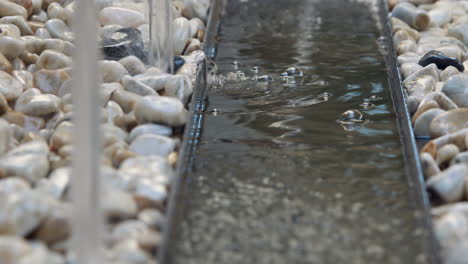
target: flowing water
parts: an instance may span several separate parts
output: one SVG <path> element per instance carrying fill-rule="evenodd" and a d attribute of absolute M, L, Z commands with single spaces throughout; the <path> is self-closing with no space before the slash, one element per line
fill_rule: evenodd
<path fill-rule="evenodd" d="M 211 88 L 208 93 L 209 105 L 205 118 L 204 131 L 195 159 L 193 172 L 187 180 L 186 204 L 178 233 L 171 247 L 171 263 L 182 264 L 242 263 L 246 264 L 277 263 L 428 263 L 426 243 L 428 234 L 422 226 L 421 217 L 411 197 L 404 169 L 403 156 L 391 103 L 384 61 L 378 42 L 380 32 L 367 4 L 343 0 L 231 0 L 228 5 L 221 29 L 216 63 L 219 67 L 219 73 L 227 78 L 225 85 Z M 363 113 L 364 121 L 344 124 L 337 122 L 344 111 L 355 109 Z M 290 67 L 300 67 L 305 77 L 290 78 L 284 83 L 280 74 Z M 274 81 L 260 82 L 252 80 L 258 70 L 258 75 L 270 75 Z"/>

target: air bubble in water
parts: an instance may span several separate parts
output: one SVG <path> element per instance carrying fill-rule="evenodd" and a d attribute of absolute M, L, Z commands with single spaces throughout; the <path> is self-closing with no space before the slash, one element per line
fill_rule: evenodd
<path fill-rule="evenodd" d="M 261 76 L 255 76 L 253 79 L 258 82 L 269 82 L 273 81 L 273 78 L 271 76 L 267 75 L 263 75 Z"/>
<path fill-rule="evenodd" d="M 367 101 L 364 102 L 359 105 L 364 109 L 371 109 L 375 107 L 375 104 Z"/>
<path fill-rule="evenodd" d="M 254 74 L 258 74 L 260 72 L 260 68 L 257 66 L 253 66 L 251 70 Z"/>
<path fill-rule="evenodd" d="M 324 101 L 328 101 L 329 99 L 332 95 L 332 94 L 328 92 L 323 92 L 325 93 L 320 94 L 318 97 Z"/>
<path fill-rule="evenodd" d="M 303 77 L 303 71 L 299 68 L 293 67 L 291 67 L 287 69 L 286 72 L 288 76 L 292 76 Z"/>
<path fill-rule="evenodd" d="M 219 109 L 215 109 L 217 108 L 213 109 L 214 110 L 210 111 L 210 114 L 214 116 L 218 116 L 220 113 Z"/>
<path fill-rule="evenodd" d="M 233 61 L 232 64 L 234 69 L 237 70 L 239 67 L 240 63 L 237 61 Z"/>
<path fill-rule="evenodd" d="M 364 101 L 373 102 L 378 101 L 384 99 L 381 97 L 379 97 L 375 95 L 371 95 L 369 98 L 365 99 L 364 100 Z"/>
<path fill-rule="evenodd" d="M 355 123 L 359 123 L 364 121 L 364 117 L 362 113 L 360 111 L 353 109 L 352 109 L 344 112 L 340 117 L 339 122 L 341 123 L 348 124 Z"/>
<path fill-rule="evenodd" d="M 312 85 L 325 86 L 327 86 L 329 83 L 327 81 L 321 80 L 320 80 L 313 82 Z"/>

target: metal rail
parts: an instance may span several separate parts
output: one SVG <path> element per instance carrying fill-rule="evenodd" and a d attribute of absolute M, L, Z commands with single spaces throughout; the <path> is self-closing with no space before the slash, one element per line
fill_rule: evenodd
<path fill-rule="evenodd" d="M 158 263 L 162 264 L 167 263 L 171 263 L 172 255 L 172 241 L 178 236 L 178 226 L 181 222 L 181 216 L 185 206 L 187 178 L 191 171 L 194 154 L 200 139 L 204 120 L 204 114 L 207 104 L 206 90 L 208 85 L 207 79 L 208 69 L 208 61 L 215 58 L 217 45 L 216 37 L 219 29 L 225 0 L 212 0 L 211 3 L 204 40 L 203 49 L 207 58 L 198 65 L 197 74 L 194 90 L 191 100 L 189 112 L 190 117 L 186 125 L 179 157 L 176 176 L 171 188 L 171 194 L 167 203 L 166 224 L 164 229 L 162 242 L 158 252 Z"/>
<path fill-rule="evenodd" d="M 439 253 L 439 246 L 434 233 L 431 218 L 430 210 L 431 206 L 427 192 L 420 162 L 418 150 L 415 138 L 411 124 L 411 118 L 408 110 L 402 82 L 402 78 L 397 61 L 397 54 L 394 47 L 392 31 L 388 18 L 389 11 L 386 0 L 379 1 L 378 15 L 382 25 L 383 43 L 388 50 L 384 55 L 391 97 L 397 121 L 397 125 L 403 152 L 405 168 L 410 192 L 413 197 L 415 207 L 421 211 L 420 219 L 424 226 L 423 227 L 428 233 L 428 237 L 427 241 L 422 241 L 429 254 L 428 262 L 432 264 L 441 263 Z"/>

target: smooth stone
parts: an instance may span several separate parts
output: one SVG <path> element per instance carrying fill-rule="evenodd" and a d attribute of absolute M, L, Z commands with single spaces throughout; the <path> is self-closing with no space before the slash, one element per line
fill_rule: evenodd
<path fill-rule="evenodd" d="M 5 16 L 1 18 L 0 19 L 0 24 L 12 24 L 16 26 L 20 29 L 22 35 L 34 35 L 34 33 L 31 28 L 28 24 L 26 20 L 21 16 Z"/>
<path fill-rule="evenodd" d="M 440 73 L 440 78 L 442 82 L 445 82 L 452 76 L 460 73 L 458 69 L 452 66 L 448 66 L 447 68 Z"/>
<path fill-rule="evenodd" d="M 12 144 L 12 140 L 13 132 L 9 125 L 5 120 L 1 119 L 0 120 L 0 154 L 2 154 L 6 153 L 9 149 L 11 144 Z"/>
<path fill-rule="evenodd" d="M 63 6 L 56 2 L 53 2 L 48 6 L 47 11 L 48 17 L 51 19 L 59 19 L 65 22 L 66 24 L 70 24 L 72 19 L 73 14 L 71 10 L 61 7 Z"/>
<path fill-rule="evenodd" d="M 119 83 L 113 82 L 115 83 L 104 83 L 100 85 L 100 91 L 99 89 L 100 99 L 100 105 L 104 106 L 111 98 L 113 94 L 116 90 L 123 90 L 123 88 L 121 84 Z"/>
<path fill-rule="evenodd" d="M 172 75 L 168 74 L 157 74 L 159 75 L 153 74 L 145 74 L 147 73 L 139 75 L 134 76 L 135 79 L 144 84 L 150 87 L 154 90 L 158 92 L 158 91 L 162 91 L 165 87 L 167 82 L 171 77 L 172 79 Z"/>
<path fill-rule="evenodd" d="M 62 199 L 69 185 L 70 181 L 71 173 L 71 169 L 68 167 L 63 167 L 55 170 L 50 174 L 48 178 L 41 179 L 38 183 L 36 189 L 49 195 L 55 199 L 58 200 Z"/>
<path fill-rule="evenodd" d="M 30 21 L 43 23 L 47 22 L 48 18 L 47 12 L 41 9 L 40 9 L 36 12 L 30 17 Z"/>
<path fill-rule="evenodd" d="M 0 53 L 2 53 L 5 57 L 11 61 L 12 60 L 16 58 L 24 52 L 26 48 L 25 43 L 24 41 L 7 36 L 3 37 L 0 37 Z"/>
<path fill-rule="evenodd" d="M 440 115 L 433 120 L 430 125 L 430 134 L 432 138 L 438 137 L 455 132 L 468 126 L 468 108 L 460 108 L 458 109 L 450 110 L 445 113 Z"/>
<path fill-rule="evenodd" d="M 189 99 L 192 94 L 193 90 L 192 82 L 190 78 L 188 76 L 182 75 L 175 75 L 169 79 L 166 83 L 165 88 L 165 95 L 168 96 L 174 97 L 179 99 L 184 105 L 187 104 Z"/>
<path fill-rule="evenodd" d="M 452 66 L 456 68 L 461 72 L 465 71 L 464 70 L 464 67 L 459 60 L 446 56 L 441 52 L 436 50 L 432 50 L 424 55 L 418 63 L 420 65 L 424 67 L 432 63 L 434 63 L 439 69 L 444 70 L 448 67 Z"/>
<path fill-rule="evenodd" d="M 443 146 L 437 150 L 436 160 L 438 165 L 440 166 L 450 161 L 457 155 L 460 153 L 460 149 L 454 144 L 448 144 Z"/>
<path fill-rule="evenodd" d="M 117 30 L 106 35 L 102 36 L 101 44 L 101 48 L 106 58 L 110 60 L 119 60 L 125 57 L 133 55 L 137 57 L 141 60 L 146 61 L 148 56 L 145 52 L 145 49 L 143 41 L 141 37 L 141 33 L 138 29 L 132 28 L 122 28 Z"/>
<path fill-rule="evenodd" d="M 396 48 L 398 55 L 401 55 L 410 52 L 414 53 L 417 49 L 417 45 L 415 41 L 413 40 L 404 40 Z"/>
<path fill-rule="evenodd" d="M 3 264 L 18 264 L 20 260 L 27 255 L 31 253 L 30 245 L 27 241 L 20 237 L 11 235 L 2 235 L 0 238 L 0 258 Z"/>
<path fill-rule="evenodd" d="M 145 125 L 140 125 L 134 128 L 130 133 L 127 141 L 130 143 L 134 141 L 134 139 L 141 135 L 147 134 L 151 134 L 164 136 L 169 137 L 171 136 L 173 132 L 172 128 L 167 126 L 156 124 L 143 124 Z"/>
<path fill-rule="evenodd" d="M 442 52 L 445 56 L 455 59 L 459 61 L 463 61 L 464 55 L 465 52 L 459 47 L 455 45 L 440 44 L 442 45 L 434 50 Z"/>
<path fill-rule="evenodd" d="M 417 30 L 424 30 L 429 27 L 430 22 L 430 18 L 428 14 L 425 10 L 420 9 L 409 3 L 405 2 L 401 2 L 395 6 L 395 7 L 392 11 L 391 16 L 399 19 L 405 22 L 412 27 Z"/>
<path fill-rule="evenodd" d="M 201 42 L 197 39 L 191 39 L 184 52 L 185 55 L 188 55 L 197 50 L 201 50 Z"/>
<path fill-rule="evenodd" d="M 434 232 L 437 238 L 440 242 L 444 248 L 451 248 L 462 243 L 465 236 L 468 235 L 468 222 L 466 217 L 462 212 L 452 211 L 434 219 Z M 443 262 L 449 264 L 461 264 L 464 262 L 455 263 L 451 263 Z"/>
<path fill-rule="evenodd" d="M 433 119 L 445 112 L 445 111 L 440 109 L 434 108 L 436 109 L 430 109 L 420 115 L 418 119 L 416 119 L 414 126 L 414 132 L 416 136 L 421 137 L 430 137 L 429 128 Z"/>
<path fill-rule="evenodd" d="M 406 78 L 412 74 L 422 69 L 423 67 L 420 65 L 416 63 L 403 63 L 400 68 L 403 78 Z"/>
<path fill-rule="evenodd" d="M 4 71 L 5 72 L 10 73 L 12 72 L 14 67 L 13 66 L 7 58 L 1 53 L 0 54 L 0 71 Z"/>
<path fill-rule="evenodd" d="M 1 93 L 0 96 L 0 115 L 2 115 L 6 113 L 9 109 L 10 108 L 7 101 L 3 95 Z"/>
<path fill-rule="evenodd" d="M 205 26 L 203 22 L 200 18 L 196 17 L 189 20 L 190 32 L 190 36 L 193 38 L 195 38 L 200 30 L 204 30 Z"/>
<path fill-rule="evenodd" d="M 151 258 L 140 246 L 137 241 L 129 239 L 121 242 L 117 244 L 110 250 L 109 255 L 110 261 L 114 263 L 134 263 L 143 264 L 150 263 Z"/>
<path fill-rule="evenodd" d="M 0 37 L 7 37 L 5 36 L 11 37 L 15 39 L 19 39 L 21 37 L 21 33 L 20 29 L 16 26 L 12 24 L 0 24 Z"/>
<path fill-rule="evenodd" d="M 51 94 L 40 94 L 38 95 L 34 95 L 25 97 L 23 102 L 15 104 L 15 110 L 22 112 L 28 115 L 35 116 L 44 116 L 52 114 L 58 111 L 60 99 L 56 96 Z"/>
<path fill-rule="evenodd" d="M 446 110 L 450 110 L 457 109 L 458 107 L 452 100 L 443 93 L 441 92 L 435 92 L 434 95 L 434 99 L 440 107 L 442 109 Z M 442 90 L 442 88 L 439 89 Z"/>
<path fill-rule="evenodd" d="M 122 83 L 125 89 L 126 90 L 133 93 L 143 96 L 149 95 L 158 96 L 158 94 L 150 87 L 130 76 L 127 75 L 122 78 Z"/>
<path fill-rule="evenodd" d="M 406 63 L 418 63 L 421 57 L 419 54 L 413 52 L 409 52 L 398 56 L 397 60 L 398 60 L 399 65 L 402 65 Z"/>
<path fill-rule="evenodd" d="M 22 6 L 15 3 L 10 2 L 6 1 L 0 1 L 0 17 L 11 16 L 20 16 L 27 20 L 28 17 L 28 11 Z"/>
<path fill-rule="evenodd" d="M 174 171 L 168 161 L 166 157 L 158 156 L 139 156 L 127 159 L 120 165 L 119 172 L 123 175 L 127 176 L 129 180 L 127 184 L 126 189 L 133 191 L 135 190 L 138 182 L 141 181 L 148 182 L 152 182 L 160 184 L 167 184 L 171 182 L 174 177 Z"/>
<path fill-rule="evenodd" d="M 447 35 L 450 36 L 454 37 L 458 39 L 468 46 L 468 20 L 461 20 L 463 21 L 453 23 L 448 26 L 448 28 Z"/>
<path fill-rule="evenodd" d="M 72 62 L 71 58 L 67 56 L 62 53 L 52 50 L 45 50 L 40 55 L 36 64 L 36 70 L 44 69 L 51 70 L 56 70 L 71 67 L 72 63 Z"/>
<path fill-rule="evenodd" d="M 176 127 L 181 126 L 185 124 L 187 120 L 187 111 L 181 101 L 175 98 L 168 97 L 150 96 L 145 96 L 138 101 L 135 106 L 135 116 L 139 124 L 148 123 L 160 123 Z"/>
<path fill-rule="evenodd" d="M 21 93 L 22 92 L 24 87 L 23 86 L 20 82 L 7 73 L 2 71 L 0 71 L 0 93 L 4 96 L 7 101 L 12 101 L 16 99 Z"/>
<path fill-rule="evenodd" d="M 427 76 L 422 76 L 412 81 L 405 82 L 404 84 L 407 89 L 410 96 L 415 96 L 419 98 L 422 98 L 427 94 L 434 91 L 436 82 L 432 76 L 426 75 Z"/>
<path fill-rule="evenodd" d="M 435 8 L 431 10 L 428 13 L 430 20 L 430 24 L 437 27 L 441 27 L 451 22 L 451 11 L 447 8 Z"/>
<path fill-rule="evenodd" d="M 116 102 L 121 106 L 125 113 L 127 113 L 131 112 L 134 108 L 136 104 L 136 103 L 143 97 L 138 95 L 131 92 L 129 92 L 123 89 L 118 89 L 113 92 L 110 99 Z"/>
<path fill-rule="evenodd" d="M 106 7 L 100 11 L 98 18 L 102 26 L 114 24 L 120 25 L 123 27 L 127 27 L 136 28 L 146 22 L 144 15 L 136 11 L 124 8 L 114 7 Z"/>
<path fill-rule="evenodd" d="M 20 59 L 18 58 L 14 58 L 16 59 L 12 60 L 11 64 L 13 67 L 13 69 L 17 71 L 26 70 L 26 66 L 24 62 Z"/>
<path fill-rule="evenodd" d="M 34 75 L 34 85 L 40 90 L 44 93 L 55 94 L 53 95 L 58 95 L 61 88 L 63 84 L 67 81 L 72 80 L 67 70 L 63 69 L 55 70 L 51 70 L 43 69 L 35 72 Z"/>
<path fill-rule="evenodd" d="M 418 41 L 420 38 L 420 33 L 416 30 L 412 28 L 407 24 L 403 21 L 399 19 L 394 17 L 390 17 L 389 19 L 391 24 L 393 33 L 395 33 L 398 31 L 402 30 L 407 31 L 408 34 L 416 41 Z"/>
<path fill-rule="evenodd" d="M 65 24 L 65 22 L 59 19 L 49 19 L 44 25 L 44 26 L 52 37 L 61 39 L 66 41 L 73 42 L 74 37 L 73 33 L 69 27 Z"/>
<path fill-rule="evenodd" d="M 190 19 L 195 18 L 199 18 L 204 21 L 206 21 L 207 20 L 208 12 L 210 5 L 211 2 L 208 0 L 187 0 L 185 1 L 184 2 L 184 7 L 182 11 L 182 15 Z"/>
<path fill-rule="evenodd" d="M 460 107 L 468 107 L 468 75 L 464 74 L 459 74 L 449 77 L 442 89 L 442 91 Z"/>
<path fill-rule="evenodd" d="M 151 231 L 151 230 L 144 222 L 137 220 L 128 220 L 120 223 L 115 226 L 111 232 L 110 236 L 110 240 L 114 243 L 128 239 L 133 239 L 137 240 L 139 236 L 141 236 Z"/>
<path fill-rule="evenodd" d="M 457 164 L 438 174 L 432 177 L 427 181 L 427 185 L 428 189 L 434 192 L 440 198 L 445 202 L 455 202 L 459 201 L 463 198 L 464 192 L 464 185 L 465 179 L 468 175 L 468 169 L 467 165 L 463 164 Z"/>
<path fill-rule="evenodd" d="M 191 38 L 191 30 L 188 19 L 184 17 L 180 17 L 176 19 L 175 19 L 173 23 L 173 28 L 174 32 L 173 34 L 174 50 L 174 54 L 177 55 L 181 55 L 189 42 Z"/>
<path fill-rule="evenodd" d="M 165 216 L 159 211 L 155 209 L 145 209 L 139 213 L 137 219 L 141 221 L 146 224 L 150 228 L 158 230 L 162 230 L 162 229 L 165 224 Z"/>
<path fill-rule="evenodd" d="M 136 216 L 138 212 L 137 206 L 134 200 L 131 195 L 123 191 L 116 189 L 112 188 L 103 193 L 102 207 L 105 214 L 108 218 L 116 218 L 120 219 L 125 218 L 131 218 Z"/>
<path fill-rule="evenodd" d="M 0 234 L 9 235 L 25 236 L 35 230 L 51 210 L 51 200 L 39 192 L 31 191 L 21 193 L 7 196 L 0 200 Z"/>
<path fill-rule="evenodd" d="M 143 210 L 149 208 L 157 208 L 162 209 L 163 202 L 167 199 L 167 190 L 163 183 L 159 183 L 146 181 L 139 181 L 134 192 L 135 196 L 134 197 L 137 203 L 140 210 Z"/>
<path fill-rule="evenodd" d="M 33 10 L 33 5 L 32 0 L 7 0 L 7 1 L 15 3 L 22 6 L 23 7 L 27 10 L 29 16 L 32 14 Z"/>
<path fill-rule="evenodd" d="M 453 157 L 453 158 L 450 165 L 459 164 L 468 164 L 468 152 L 462 152 Z"/>
<path fill-rule="evenodd" d="M 440 169 L 436 162 L 433 158 L 429 153 L 424 152 L 420 154 L 421 165 L 425 179 L 428 179 L 440 173 Z"/>
<path fill-rule="evenodd" d="M 13 77 L 20 82 L 23 87 L 33 87 L 33 75 L 28 71 L 24 70 L 20 70 L 18 71 L 13 71 L 12 73 L 12 77 Z"/>
<path fill-rule="evenodd" d="M 48 39 L 52 38 L 52 37 L 48 31 L 48 30 L 44 28 L 40 28 L 36 30 L 35 35 L 40 38 L 43 39 Z"/>
<path fill-rule="evenodd" d="M 131 55 L 133 56 L 128 56 L 123 58 L 119 60 L 119 63 L 123 65 L 125 68 L 132 76 L 144 73 L 144 72 L 146 69 L 146 68 L 142 61 L 135 56 Z"/>
<path fill-rule="evenodd" d="M 112 24 L 110 25 L 104 26 L 99 29 L 98 28 L 99 35 L 101 39 L 106 37 L 110 35 L 116 31 L 123 28 L 123 27 L 119 25 Z"/>
<path fill-rule="evenodd" d="M 436 82 L 439 81 L 439 71 L 436 65 L 432 63 L 426 66 L 422 69 L 414 73 L 405 79 L 403 82 L 406 86 L 406 83 L 413 81 L 422 76 L 427 75 L 432 76 Z"/>
<path fill-rule="evenodd" d="M 61 122 L 56 126 L 55 131 L 52 135 L 50 140 L 50 144 L 51 150 L 57 150 L 66 145 L 70 145 L 72 143 L 72 139 L 73 131 L 74 127 L 72 123 L 66 121 L 62 121 L 64 122 Z"/>
<path fill-rule="evenodd" d="M 154 134 L 142 134 L 144 135 L 137 136 L 132 142 L 129 147 L 130 150 L 140 155 L 149 156 L 153 155 L 160 156 L 164 157 L 170 154 L 175 148 L 175 142 L 171 139 L 165 136 Z"/>
<path fill-rule="evenodd" d="M 151 45 L 150 39 L 149 24 L 143 24 L 137 28 L 141 33 L 141 37 L 143 41 L 145 47 L 150 47 Z"/>
<path fill-rule="evenodd" d="M 411 40 L 415 41 L 411 35 L 405 30 L 398 30 L 393 36 L 393 42 L 395 46 L 397 46 L 402 42 L 406 40 Z"/>
<path fill-rule="evenodd" d="M 124 75 L 128 75 L 128 71 L 119 63 L 115 61 L 107 60 L 102 60 L 98 62 L 99 70 L 100 73 L 102 78 L 102 82 L 107 83 L 120 82 L 120 81 Z"/>
<path fill-rule="evenodd" d="M 105 110 L 107 113 L 107 122 L 111 124 L 115 123 L 113 122 L 114 118 L 125 115 L 121 107 L 117 103 L 113 101 L 109 101 L 106 105 Z"/>
<path fill-rule="evenodd" d="M 71 234 L 72 207 L 67 204 L 63 204 L 54 207 L 50 214 L 46 216 L 43 222 L 38 228 L 35 234 L 34 238 L 49 244 L 55 243 L 69 238 Z"/>

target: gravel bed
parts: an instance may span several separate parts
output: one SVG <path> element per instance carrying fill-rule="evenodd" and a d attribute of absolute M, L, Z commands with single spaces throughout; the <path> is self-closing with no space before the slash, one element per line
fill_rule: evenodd
<path fill-rule="evenodd" d="M 99 25 L 99 45 L 103 55 L 98 64 L 102 82 L 99 88 L 102 123 L 101 130 L 103 144 L 102 167 L 103 186 L 102 207 L 106 219 L 105 254 L 107 260 L 117 264 L 145 264 L 156 263 L 156 255 L 161 239 L 161 233 L 165 220 L 165 205 L 173 178 L 184 126 L 188 118 L 188 105 L 192 93 L 197 64 L 206 57 L 201 49 L 210 0 L 192 0 L 172 1 L 174 50 L 176 74 L 172 75 L 147 64 L 149 41 L 148 8 L 145 0 L 96 0 Z M 72 207 L 68 192 L 70 186 L 73 121 L 73 107 L 71 97 L 72 59 L 71 55 L 75 37 L 70 28 L 73 18 L 74 0 L 0 0 L 0 263 L 5 264 L 50 264 L 75 263 L 70 247 Z"/>
<path fill-rule="evenodd" d="M 398 61 L 407 95 L 406 100 L 415 135 L 419 139 L 429 139 L 428 143 L 422 148 L 420 155 L 426 184 L 433 206 L 432 211 L 435 233 L 442 247 L 442 253 L 445 263 L 455 264 L 468 263 L 468 119 L 468 1 L 458 0 L 390 0 L 388 3 L 391 11 L 390 20 L 392 26 L 394 43 L 398 54 Z"/>

